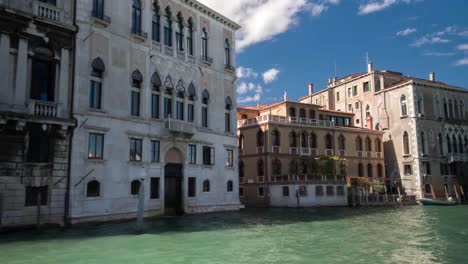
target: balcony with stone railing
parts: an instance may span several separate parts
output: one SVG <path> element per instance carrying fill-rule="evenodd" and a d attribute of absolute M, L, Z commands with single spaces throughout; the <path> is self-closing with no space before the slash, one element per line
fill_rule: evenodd
<path fill-rule="evenodd" d="M 309 127 L 331 128 L 335 127 L 334 123 L 330 121 L 326 120 L 320 120 L 304 118 L 289 117 L 272 115 L 263 115 L 255 118 L 249 119 L 238 120 L 238 126 L 239 128 L 243 127 L 254 126 L 267 123 L 282 124 L 301 125 Z"/>
<path fill-rule="evenodd" d="M 185 61 L 185 52 L 183 51 L 177 50 L 177 59 L 184 61 Z"/>
<path fill-rule="evenodd" d="M 166 57 L 167 56 L 169 56 L 173 57 L 174 55 L 174 50 L 173 48 L 169 46 L 165 46 L 164 48 Z"/>
<path fill-rule="evenodd" d="M 54 118 L 60 117 L 59 114 L 59 106 L 57 103 L 53 102 L 37 100 L 30 100 L 28 105 L 29 107 L 29 114 L 30 114 L 37 117 Z"/>
<path fill-rule="evenodd" d="M 184 134 L 191 135 L 195 134 L 196 130 L 195 125 L 196 124 L 188 122 L 169 118 L 164 121 L 164 128 L 171 132 L 176 133 L 180 133 Z"/>
<path fill-rule="evenodd" d="M 468 154 L 460 153 L 449 153 L 448 156 L 448 160 L 450 163 L 461 162 L 468 162 Z"/>
<path fill-rule="evenodd" d="M 208 56 L 201 56 L 201 59 L 203 63 L 207 65 L 211 65 L 213 62 L 213 58 L 212 58 Z"/>
<path fill-rule="evenodd" d="M 36 2 L 36 7 L 35 11 L 36 11 L 35 15 L 42 18 L 53 21 L 57 22 L 61 22 L 62 18 L 61 16 L 62 14 L 60 9 L 52 5 L 46 3 L 40 2 Z"/>

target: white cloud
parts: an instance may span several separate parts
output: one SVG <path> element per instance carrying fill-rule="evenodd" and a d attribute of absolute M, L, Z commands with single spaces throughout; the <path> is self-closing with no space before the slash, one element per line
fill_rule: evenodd
<path fill-rule="evenodd" d="M 458 33 L 458 35 L 464 37 L 468 37 L 468 31 L 465 31 Z"/>
<path fill-rule="evenodd" d="M 259 102 L 263 93 L 263 86 L 252 83 L 247 83 L 243 82 L 238 86 L 237 91 L 237 93 L 242 96 L 238 96 L 237 101 L 239 103 Z"/>
<path fill-rule="evenodd" d="M 364 15 L 384 10 L 384 9 L 388 8 L 393 5 L 401 2 L 402 3 L 411 3 L 419 0 L 367 0 L 365 4 L 360 4 L 358 14 L 363 15 Z"/>
<path fill-rule="evenodd" d="M 310 13 L 311 11 L 312 16 L 318 16 L 322 14 L 324 12 L 328 10 L 330 4 L 336 5 L 339 4 L 340 0 L 322 0 L 318 1 L 309 3 Z"/>
<path fill-rule="evenodd" d="M 396 33 L 398 34 L 395 35 L 400 36 L 406 36 L 416 32 L 418 30 L 414 28 L 407 28 L 403 30 Z"/>
<path fill-rule="evenodd" d="M 461 44 L 457 46 L 457 49 L 463 51 L 468 51 L 468 44 Z"/>
<path fill-rule="evenodd" d="M 258 73 L 253 70 L 252 68 L 244 67 L 241 66 L 236 69 L 236 74 L 239 79 L 246 78 L 256 78 L 258 77 Z"/>
<path fill-rule="evenodd" d="M 451 41 L 449 40 L 444 38 L 438 37 L 431 37 L 425 36 L 421 38 L 420 38 L 410 45 L 416 47 L 420 47 L 424 45 L 434 44 L 441 43 L 447 43 Z"/>
<path fill-rule="evenodd" d="M 276 36 L 288 30 L 297 23 L 298 13 L 305 10 L 308 6 L 307 0 L 235 0 L 231 1 L 209 0 L 199 0 L 199 1 L 240 24 L 243 28 L 238 32 L 237 39 L 237 46 L 238 50 L 242 50 L 254 44 L 264 41 L 270 40 Z M 336 0 L 331 1 L 336 3 Z"/>
<path fill-rule="evenodd" d="M 271 83 L 276 80 L 277 80 L 280 72 L 278 69 L 274 68 L 273 68 L 266 71 L 262 74 L 265 84 Z"/>
<path fill-rule="evenodd" d="M 457 53 L 453 52 L 427 52 L 423 54 L 426 56 L 433 56 L 438 57 L 449 56 L 453 56 Z"/>
<path fill-rule="evenodd" d="M 468 57 L 466 58 L 464 58 L 459 60 L 454 64 L 457 66 L 463 66 L 468 65 Z"/>

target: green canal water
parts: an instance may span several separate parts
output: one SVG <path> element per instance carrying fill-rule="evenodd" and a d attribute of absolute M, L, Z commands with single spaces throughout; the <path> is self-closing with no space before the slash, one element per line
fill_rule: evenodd
<path fill-rule="evenodd" d="M 328 208 L 306 209 L 248 209 L 240 212 L 220 213 L 145 221 L 144 234 L 136 234 L 133 222 L 125 223 L 84 226 L 66 230 L 26 231 L 0 234 L 0 264 L 21 263 L 111 264 L 124 263 L 198 263 L 202 264 L 221 263 L 394 263 L 468 263 L 468 206 L 438 207 L 414 207 L 392 208 Z"/>

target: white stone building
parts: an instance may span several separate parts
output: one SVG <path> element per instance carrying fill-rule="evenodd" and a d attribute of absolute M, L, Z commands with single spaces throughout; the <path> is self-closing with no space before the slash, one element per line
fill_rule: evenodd
<path fill-rule="evenodd" d="M 77 222 L 132 218 L 136 216 L 140 183 L 144 186 L 145 216 L 179 213 L 196 213 L 223 210 L 237 210 L 240 205 L 238 191 L 236 133 L 235 44 L 235 31 L 240 28 L 237 24 L 196 1 L 188 0 L 135 0 L 104 1 L 82 0 L 77 3 L 76 23 L 79 28 L 76 41 L 75 91 L 73 105 L 73 115 L 77 122 L 72 145 L 71 188 L 71 222 Z"/>
<path fill-rule="evenodd" d="M 48 224 L 63 224 L 67 213 L 67 197 L 70 132 L 75 124 L 70 115 L 71 106 L 73 57 L 73 39 L 76 29 L 73 23 L 74 6 L 73 1 L 55 0 L 28 0 L 14 1 L 0 0 L 0 75 L 2 79 L 0 86 L 0 228 L 16 226 Z"/>

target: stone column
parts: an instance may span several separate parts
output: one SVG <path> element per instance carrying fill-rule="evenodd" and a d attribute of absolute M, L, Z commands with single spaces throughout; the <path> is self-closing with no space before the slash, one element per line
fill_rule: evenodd
<path fill-rule="evenodd" d="M 201 104 L 200 100 L 201 96 L 202 95 L 195 97 L 193 102 L 194 104 L 194 123 L 196 126 L 197 127 L 201 127 Z"/>
<path fill-rule="evenodd" d="M 1 32 L 0 33 L 0 76 L 4 79 L 2 80 L 3 84 L 7 87 L 0 89 L 0 98 L 2 98 L 2 101 L 8 102 L 10 98 L 11 90 L 13 90 L 9 87 L 8 87 L 10 83 L 9 82 L 8 80 L 9 76 L 9 71 L 10 59 L 9 61 L 10 53 L 10 38 L 8 34 Z M 25 76 L 22 77 L 25 78 Z"/>
<path fill-rule="evenodd" d="M 175 52 L 177 50 L 176 46 L 177 48 L 176 41 L 176 35 L 177 25 L 176 21 L 173 20 L 172 23 L 172 36 L 171 34 L 172 42 L 172 47 Z"/>
<path fill-rule="evenodd" d="M 162 87 L 160 88 L 159 97 L 159 119 L 164 119 L 164 89 L 166 88 Z"/>
<path fill-rule="evenodd" d="M 68 118 L 69 116 L 67 114 L 69 109 L 68 103 L 68 99 L 70 84 L 69 80 L 70 70 L 70 54 L 68 49 L 62 48 L 61 50 L 60 73 L 59 77 L 58 102 L 58 116 L 60 117 L 64 117 Z"/>
<path fill-rule="evenodd" d="M 22 109 L 25 107 L 26 93 L 27 82 L 28 62 L 28 40 L 24 38 L 19 38 L 18 52 L 17 59 L 16 71 L 14 103 L 18 109 Z"/>
<path fill-rule="evenodd" d="M 184 107 L 183 112 L 184 112 L 183 116 L 184 114 L 183 118 L 184 116 L 183 120 L 185 121 L 188 121 L 188 101 L 187 96 L 184 96 Z"/>
<path fill-rule="evenodd" d="M 172 119 L 176 119 L 177 118 L 176 113 L 176 109 L 177 95 L 177 91 L 175 88 L 172 95 L 172 110 L 171 117 Z"/>

